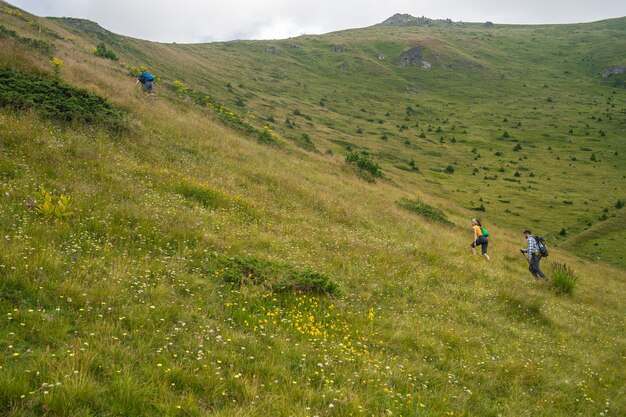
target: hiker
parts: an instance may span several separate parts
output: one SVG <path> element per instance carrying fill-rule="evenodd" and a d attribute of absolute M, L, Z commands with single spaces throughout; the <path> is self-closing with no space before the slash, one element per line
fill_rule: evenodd
<path fill-rule="evenodd" d="M 473 255 L 476 255 L 476 246 L 481 246 L 482 255 L 485 259 L 489 261 L 491 259 L 487 253 L 488 243 L 488 234 L 481 224 L 478 219 L 472 219 L 471 222 L 474 234 L 474 240 L 471 245 Z"/>
<path fill-rule="evenodd" d="M 143 84 L 142 85 L 142 90 L 150 96 L 154 95 L 152 92 L 153 87 L 153 83 L 155 78 L 152 74 L 149 73 L 144 71 L 138 77 L 136 84 L 139 83 Z"/>
<path fill-rule="evenodd" d="M 537 282 L 541 279 L 548 281 L 548 279 L 542 270 L 540 269 L 539 264 L 542 257 L 541 251 L 536 238 L 534 237 L 529 229 L 526 229 L 523 233 L 528 243 L 528 250 L 521 249 L 521 252 L 528 255 L 529 270 Z"/>

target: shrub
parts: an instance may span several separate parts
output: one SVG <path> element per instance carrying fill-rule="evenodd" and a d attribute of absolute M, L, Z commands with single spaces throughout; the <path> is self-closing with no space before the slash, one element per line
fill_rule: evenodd
<path fill-rule="evenodd" d="M 372 176 L 382 178 L 383 174 L 379 164 L 373 161 L 369 155 L 362 152 L 353 151 L 348 154 L 345 161 L 356 166 L 362 171 L 365 171 L 371 174 Z"/>
<path fill-rule="evenodd" d="M 515 147 L 514 146 L 513 151 L 517 152 L 521 150 L 522 150 L 522 148 L 521 144 L 517 143 Z"/>
<path fill-rule="evenodd" d="M 574 289 L 577 283 L 577 277 L 574 272 L 567 264 L 563 263 L 553 263 L 551 270 L 551 286 L 557 294 L 570 294 Z"/>
<path fill-rule="evenodd" d="M 620 209 L 624 207 L 624 202 L 622 200 L 618 199 L 617 203 L 615 204 L 615 208 L 618 209 Z"/>
<path fill-rule="evenodd" d="M 40 112 L 43 116 L 56 121 L 75 122 L 105 126 L 112 131 L 122 131 L 128 126 L 125 115 L 103 98 L 93 93 L 81 90 L 57 80 L 28 74 L 8 69 L 0 69 L 0 107 L 8 107 L 15 110 L 34 109 Z"/>
<path fill-rule="evenodd" d="M 445 169 L 444 172 L 448 174 L 453 174 L 455 171 L 454 167 L 452 165 L 448 165 Z"/>
<path fill-rule="evenodd" d="M 446 225 L 452 225 L 453 223 L 449 221 L 443 212 L 439 209 L 429 205 L 416 199 L 415 200 L 411 200 L 403 198 L 395 202 L 399 205 L 399 206 L 411 212 L 415 213 L 419 215 Z"/>
<path fill-rule="evenodd" d="M 504 138 L 510 138 L 510 134 L 506 131 L 505 130 L 502 136 Z"/>
<path fill-rule="evenodd" d="M 105 45 L 104 42 L 100 42 L 94 50 L 94 55 L 96 56 L 105 58 L 110 59 L 116 61 L 119 59 L 117 55 L 112 51 L 111 50 L 107 50 Z"/>
<path fill-rule="evenodd" d="M 308 269 L 298 270 L 291 266 L 251 256 L 241 256 L 229 258 L 220 256 L 218 263 L 222 272 L 215 275 L 221 275 L 221 279 L 226 282 L 242 286 L 247 285 L 261 285 L 273 292 L 298 292 L 334 295 L 339 293 L 339 286 L 325 274 Z"/>

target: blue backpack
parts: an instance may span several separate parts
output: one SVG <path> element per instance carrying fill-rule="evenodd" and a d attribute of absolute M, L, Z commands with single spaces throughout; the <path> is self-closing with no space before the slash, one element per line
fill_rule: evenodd
<path fill-rule="evenodd" d="M 147 72 L 142 72 L 139 77 L 141 80 L 143 77 L 143 80 L 151 82 L 154 81 L 155 78 L 151 73 Z"/>

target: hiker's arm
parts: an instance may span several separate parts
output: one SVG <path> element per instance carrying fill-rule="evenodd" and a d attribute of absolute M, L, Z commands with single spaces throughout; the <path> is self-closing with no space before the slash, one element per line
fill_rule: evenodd
<path fill-rule="evenodd" d="M 476 242 L 478 238 L 478 234 L 476 230 L 477 229 L 473 229 L 474 233 L 474 242 Z"/>

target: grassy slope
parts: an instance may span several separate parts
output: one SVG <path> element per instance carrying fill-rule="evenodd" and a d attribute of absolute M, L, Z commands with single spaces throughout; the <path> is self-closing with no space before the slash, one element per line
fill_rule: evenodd
<path fill-rule="evenodd" d="M 461 185 L 427 170 L 430 165 L 443 165 L 427 152 L 460 158 L 465 154 L 455 146 L 424 142 L 409 154 L 396 136 L 383 146 L 374 134 L 359 139 L 352 131 L 353 119 L 378 102 L 377 120 L 389 109 L 399 121 L 406 106 L 391 106 L 384 88 L 394 82 L 405 91 L 406 80 L 398 76 L 358 95 L 335 94 L 324 77 L 304 82 L 285 68 L 283 81 L 259 80 L 279 70 L 272 56 L 257 78 L 260 87 L 244 94 L 249 107 L 259 109 L 273 99 L 278 105 L 269 109 L 280 122 L 295 108 L 313 116 L 314 126 L 307 128 L 319 148 L 334 147 L 335 156 L 302 152 L 292 147 L 264 146 L 223 126 L 212 117 L 162 90 L 162 100 L 148 100 L 137 92 L 119 65 L 89 56 L 90 43 L 77 36 L 73 42 L 58 42 L 65 80 L 93 89 L 132 113 L 132 131 L 120 138 L 99 130 L 63 128 L 32 115 L 0 111 L 2 178 L 0 276 L 0 410 L 7 415 L 316 415 L 549 415 L 618 415 L 624 412 L 624 271 L 580 260 L 558 250 L 554 257 L 573 266 L 582 281 L 572 297 L 560 297 L 530 281 L 522 259 L 515 256 L 519 235 L 494 225 L 492 248 L 495 262 L 488 264 L 467 254 L 468 235 L 464 228 L 433 225 L 395 206 L 396 199 L 415 195 L 406 188 L 413 182 L 426 202 L 448 208 L 448 217 L 463 227 L 471 214 L 450 200 L 436 197 Z M 244 254 L 323 271 L 341 284 L 343 295 L 333 298 L 269 293 L 251 285 L 240 290 L 222 283 L 223 271 L 211 267 L 215 256 Z M 383 159 L 390 180 L 371 184 L 362 180 L 342 161 L 341 150 L 330 139 L 347 140 L 381 153 L 415 157 L 423 174 L 407 174 Z M 57 194 L 63 190 L 75 200 L 77 215 L 68 222 L 45 222 L 23 204 L 43 185 Z M 50 73 L 46 60 L 7 43 L 0 56 L 4 65 Z M 187 49 L 238 48 L 247 43 L 209 46 L 156 46 L 150 50 L 168 57 L 173 77 L 193 82 L 172 70 Z M 220 192 L 221 204 L 203 206 L 177 192 L 181 185 Z M 433 124 L 440 113 L 449 99 L 432 90 L 420 106 Z M 224 60 L 202 76 L 225 90 L 225 81 L 238 75 L 235 68 L 222 80 Z M 3 15 L 1 19 L 30 35 L 28 27 Z M 276 86 L 274 99 L 262 94 L 263 83 Z M 100 66 L 98 79 L 85 80 L 84 73 Z M 381 126 L 363 121 L 363 129 L 378 133 Z M 327 107 L 313 111 L 322 95 L 327 97 Z M 241 71 L 245 92 L 254 83 Z M 376 60 L 362 64 L 375 71 L 380 65 Z M 488 95 L 476 88 L 476 101 Z M 65 37 L 63 28 L 46 24 Z"/>
<path fill-rule="evenodd" d="M 469 208 L 483 204 L 487 210 L 485 217 L 495 223 L 520 229 L 533 225 L 555 240 L 563 227 L 574 245 L 578 240 L 576 236 L 596 223 L 604 208 L 613 209 L 624 185 L 624 114 L 626 106 L 623 90 L 601 82 L 599 72 L 626 59 L 616 51 L 624 51 L 624 19 L 585 25 L 483 28 L 479 25 L 441 26 L 430 28 L 371 28 L 271 42 L 238 42 L 204 45 L 156 45 L 143 48 L 155 70 L 212 94 L 232 106 L 240 98 L 247 104 L 241 111 L 275 119 L 274 127 L 294 141 L 307 132 L 321 152 L 330 149 L 341 154 L 346 143 L 371 151 L 382 164 L 390 180 L 409 190 L 421 189 L 430 194 L 437 194 Z M 415 67 L 401 68 L 396 64 L 399 53 L 413 45 L 422 45 L 434 68 L 427 71 Z M 421 169 L 422 175 L 407 174 L 403 169 L 412 158 Z M 455 176 L 441 175 L 438 171 L 451 164 L 455 167 Z M 346 45 L 347 51 L 340 54 L 331 50 L 331 44 Z M 286 129 L 284 121 L 287 117 L 296 122 L 296 129 Z M 311 121 L 292 115 L 295 110 L 312 117 Z M 413 106 L 416 114 L 406 118 L 406 106 Z M 512 152 L 518 142 L 523 150 Z M 505 130 L 511 138 L 502 139 Z M 427 139 L 418 137 L 423 130 Z M 598 161 L 589 161 L 592 153 Z M 388 141 L 379 140 L 384 133 Z M 398 130 L 404 124 L 409 130 Z M 616 262 L 623 265 L 623 257 Z"/>

